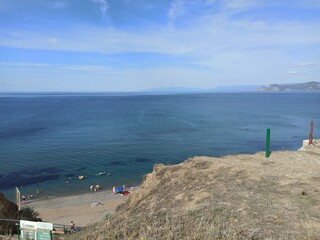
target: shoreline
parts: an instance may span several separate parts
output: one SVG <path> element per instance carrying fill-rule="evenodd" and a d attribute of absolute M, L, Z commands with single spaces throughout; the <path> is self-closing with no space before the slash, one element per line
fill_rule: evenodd
<path fill-rule="evenodd" d="M 37 212 L 39 213 L 39 217 L 44 221 L 56 224 L 69 225 L 71 221 L 75 222 L 76 226 L 80 227 L 84 227 L 94 223 L 99 222 L 105 218 L 108 213 L 113 213 L 118 206 L 126 201 L 128 197 L 117 194 L 118 195 L 113 194 L 112 190 L 104 190 L 104 189 L 97 192 L 91 192 L 61 196 L 51 196 L 40 198 L 36 198 L 29 201 L 23 206 L 31 207 Z M 303 143 L 303 146 L 295 151 L 297 152 L 301 151 L 302 152 L 307 150 L 310 146 Z M 314 144 L 318 144 L 319 140 L 314 138 Z"/>
<path fill-rule="evenodd" d="M 109 213 L 114 213 L 117 206 L 126 201 L 127 197 L 119 194 L 115 195 L 111 190 L 103 191 L 102 191 L 64 196 L 54 197 L 32 200 L 21 205 L 33 208 L 35 211 L 39 213 L 39 217 L 44 221 L 56 224 L 69 225 L 72 220 L 79 227 L 84 227 L 102 220 Z"/>

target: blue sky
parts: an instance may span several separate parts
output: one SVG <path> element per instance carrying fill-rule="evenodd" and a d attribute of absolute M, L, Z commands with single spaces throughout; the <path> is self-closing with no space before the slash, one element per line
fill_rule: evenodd
<path fill-rule="evenodd" d="M 279 1 L 261 0 L 73 0 L 0 0 L 0 91 L 133 91 L 154 88 L 170 87 L 203 88 L 209 89 L 219 86 L 283 83 L 293 83 L 309 81 L 319 81 L 320 71 L 320 0 L 283 0 Z"/>

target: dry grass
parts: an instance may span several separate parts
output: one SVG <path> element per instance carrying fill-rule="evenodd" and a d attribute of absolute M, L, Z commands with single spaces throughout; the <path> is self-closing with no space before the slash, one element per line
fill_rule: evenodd
<path fill-rule="evenodd" d="M 129 197 L 127 202 L 120 206 L 111 220 L 103 222 L 75 235 L 71 239 L 86 239 L 90 240 L 111 239 L 228 239 L 302 239 L 311 240 L 320 239 L 320 191 L 319 187 L 320 167 L 320 144 L 308 147 L 307 151 L 298 151 L 292 152 L 284 151 L 272 153 L 267 160 L 262 152 L 252 155 L 237 155 L 220 158 L 196 157 L 188 160 L 180 164 L 171 166 L 155 165 L 153 173 L 147 175 L 141 187 Z"/>

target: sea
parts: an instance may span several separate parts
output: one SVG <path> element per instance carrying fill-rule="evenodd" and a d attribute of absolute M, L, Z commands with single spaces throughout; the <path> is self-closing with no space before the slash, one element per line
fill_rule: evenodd
<path fill-rule="evenodd" d="M 90 186 L 99 184 L 103 191 L 118 185 L 136 186 L 142 182 L 145 175 L 151 172 L 155 164 L 160 163 L 169 165 L 180 163 L 195 156 L 207 156 L 218 157 L 232 154 L 264 152 L 266 142 L 266 129 L 271 128 L 271 151 L 284 150 L 295 150 L 302 146 L 302 139 L 308 139 L 311 121 L 314 121 L 314 138 L 320 138 L 320 93 L 269 93 L 261 92 L 259 93 L 154 93 L 39 93 L 0 94 L 0 191 L 9 199 L 14 200 L 16 186 L 24 194 L 40 198 L 45 198 L 85 193 L 89 191 Z M 85 178 L 80 181 L 79 176 Z M 40 192 L 36 193 L 38 187 Z"/>

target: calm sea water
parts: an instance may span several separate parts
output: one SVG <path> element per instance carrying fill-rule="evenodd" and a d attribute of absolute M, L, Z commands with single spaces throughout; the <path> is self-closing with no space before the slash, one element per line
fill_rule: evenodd
<path fill-rule="evenodd" d="M 213 93 L 208 94 L 144 95 L 124 95 L 114 96 L 106 94 L 60 95 L 0 95 L 0 192 L 4 192 L 10 199 L 14 199 L 14 187 L 18 186 L 22 193 L 35 195 L 36 187 L 40 188 L 40 196 L 45 197 L 77 193 L 88 192 L 90 185 L 101 184 L 106 190 L 115 185 L 134 185 L 140 183 L 145 174 L 151 172 L 155 163 L 175 164 L 194 156 L 218 156 L 241 153 L 252 153 L 264 150 L 266 128 L 271 128 L 271 150 L 294 150 L 300 147 L 303 139 L 308 138 L 311 119 L 315 121 L 315 137 L 319 138 L 320 122 L 320 93 Z M 76 179 L 81 175 L 85 176 L 84 180 Z M 101 171 L 111 174 L 98 175 Z"/>

